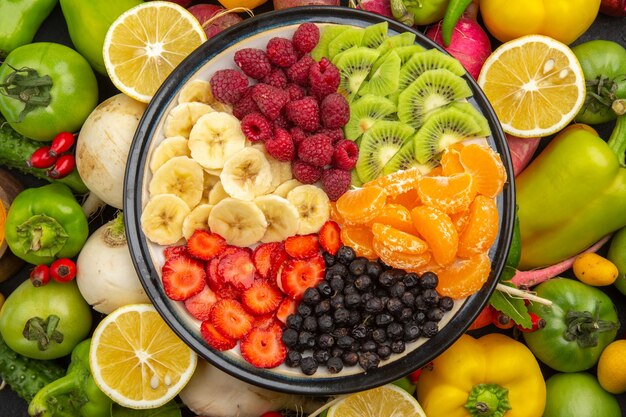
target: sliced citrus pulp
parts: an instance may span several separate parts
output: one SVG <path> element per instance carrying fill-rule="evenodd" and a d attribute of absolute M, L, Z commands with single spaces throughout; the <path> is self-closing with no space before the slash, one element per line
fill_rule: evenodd
<path fill-rule="evenodd" d="M 113 83 L 120 91 L 132 98 L 145 103 L 149 102 L 163 82 L 179 63 L 207 39 L 204 30 L 196 18 L 184 8 L 172 2 L 160 1 L 153 1 L 141 4 L 127 11 L 117 18 L 110 27 L 105 38 L 103 49 L 103 56 L 107 72 Z"/>
<path fill-rule="evenodd" d="M 568 46 L 552 38 L 541 35 L 528 35 L 502 44 L 486 59 L 477 81 L 494 109 L 505 132 L 519 137 L 543 137 L 557 132 L 570 123 L 584 104 L 585 94 L 585 79 L 580 65 L 575 55 Z"/>
<path fill-rule="evenodd" d="M 383 386 L 349 395 L 328 409 L 328 417 L 366 417 L 397 416 L 426 417 L 426 415 L 417 400 L 417 399 L 404 390 L 392 384 L 388 384 Z"/>
<path fill-rule="evenodd" d="M 125 407 L 139 409 L 159 407 L 174 398 L 191 378 L 197 363 L 197 356 L 168 326 L 151 304 L 135 304 L 122 307 L 107 315 L 99 324 L 93 333 L 90 352 L 90 366 L 95 382 L 102 391 L 114 401 Z"/>

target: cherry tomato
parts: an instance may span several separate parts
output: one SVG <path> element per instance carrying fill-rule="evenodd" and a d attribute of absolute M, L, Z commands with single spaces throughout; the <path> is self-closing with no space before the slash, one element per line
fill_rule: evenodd
<path fill-rule="evenodd" d="M 61 258 L 54 261 L 50 266 L 50 274 L 53 279 L 59 282 L 68 282 L 74 279 L 76 275 L 76 265 L 71 259 L 67 258 Z"/>

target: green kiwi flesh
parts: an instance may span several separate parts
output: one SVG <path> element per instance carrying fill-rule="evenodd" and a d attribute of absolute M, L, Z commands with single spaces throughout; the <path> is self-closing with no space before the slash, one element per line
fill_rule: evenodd
<path fill-rule="evenodd" d="M 425 51 L 425 48 L 416 44 L 406 46 L 400 46 L 393 49 L 398 54 L 401 59 L 402 66 L 408 61 L 416 54 L 421 53 Z"/>
<path fill-rule="evenodd" d="M 380 54 L 377 50 L 364 47 L 354 47 L 335 56 L 333 62 L 339 70 L 341 77 L 340 86 L 339 84 L 338 92 L 344 95 L 349 102 L 352 101 L 362 84 L 369 74 L 372 66 Z"/>
<path fill-rule="evenodd" d="M 358 92 L 360 95 L 371 94 L 381 96 L 386 96 L 393 93 L 398 89 L 399 81 L 399 77 L 401 62 L 400 58 L 394 50 L 382 57 L 379 57 L 376 62 L 383 60 L 383 62 L 379 65 L 375 71 L 370 71 L 369 78 L 361 86 Z M 375 62 L 373 66 L 377 66 Z"/>
<path fill-rule="evenodd" d="M 387 37 L 388 27 L 388 23 L 385 21 L 365 28 L 363 36 L 360 45 L 366 47 L 374 49 L 378 47 Z"/>
<path fill-rule="evenodd" d="M 352 169 L 351 172 L 351 185 L 355 187 L 361 187 L 363 184 L 363 182 L 358 175 L 358 174 L 356 171 L 356 169 Z"/>
<path fill-rule="evenodd" d="M 415 130 L 406 124 L 396 121 L 383 121 L 377 122 L 369 129 L 365 133 L 361 139 L 359 150 L 359 154 L 356 165 L 356 171 L 359 177 L 362 181 L 367 182 L 379 177 L 382 173 L 383 168 L 401 148 L 404 143 L 411 140 Z"/>
<path fill-rule="evenodd" d="M 413 55 L 407 62 L 402 65 L 400 73 L 399 89 L 403 90 L 425 72 L 429 70 L 444 68 L 447 69 L 456 75 L 461 76 L 465 74 L 465 69 L 457 60 L 434 49 Z"/>
<path fill-rule="evenodd" d="M 324 57 L 328 57 L 328 46 L 331 41 L 340 34 L 344 31 L 350 28 L 350 26 L 344 25 L 324 25 L 321 29 L 320 34 L 320 38 L 315 48 L 311 51 L 311 55 L 314 60 L 319 61 Z"/>
<path fill-rule="evenodd" d="M 397 47 L 413 45 L 415 43 L 416 35 L 410 32 L 404 32 L 399 34 L 388 37 L 379 45 L 377 49 L 383 52 L 393 49 Z"/>
<path fill-rule="evenodd" d="M 415 143 L 415 157 L 421 163 L 428 163 L 431 161 L 438 160 L 441 152 L 447 147 L 453 144 L 475 136 L 480 129 L 480 127 L 473 117 L 454 107 L 450 106 L 446 106 L 435 110 L 427 117 L 422 126 L 417 132 L 414 139 Z"/>
<path fill-rule="evenodd" d="M 400 93 L 398 99 L 398 117 L 400 121 L 404 122 L 417 129 L 421 126 L 427 113 L 439 107 L 446 105 L 451 102 L 471 97 L 472 93 L 470 88 L 464 79 L 446 69 L 435 69 L 426 71 Z"/>
<path fill-rule="evenodd" d="M 328 43 L 328 58 L 332 61 L 334 57 L 340 53 L 345 51 L 354 47 L 360 46 L 365 30 L 361 28 L 349 27 L 348 29 L 342 32 Z"/>
<path fill-rule="evenodd" d="M 433 159 L 424 164 L 419 163 L 415 157 L 415 148 L 414 137 L 411 140 L 407 141 L 393 157 L 389 161 L 383 168 L 382 173 L 383 175 L 387 175 L 397 171 L 415 168 L 421 173 L 425 174 L 429 172 L 437 165 Z"/>
<path fill-rule="evenodd" d="M 471 116 L 477 123 L 480 127 L 480 130 L 476 134 L 477 137 L 486 137 L 491 135 L 491 130 L 488 121 L 484 115 L 472 105 L 468 102 L 461 101 L 459 102 L 455 102 L 450 104 L 450 106 L 454 107 Z"/>
<path fill-rule="evenodd" d="M 375 122 L 395 116 L 396 108 L 395 104 L 386 98 L 372 95 L 364 95 L 353 102 L 350 107 L 350 118 L 344 129 L 344 134 L 347 139 L 356 140 L 361 137 L 363 133 L 367 131 Z"/>

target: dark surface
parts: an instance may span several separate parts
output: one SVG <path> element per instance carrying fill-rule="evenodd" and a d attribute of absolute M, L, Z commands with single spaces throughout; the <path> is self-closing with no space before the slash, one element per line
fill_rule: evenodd
<path fill-rule="evenodd" d="M 626 47 L 626 18 L 616 18 L 599 15 L 593 25 L 575 44 L 594 39 L 606 39 L 618 42 Z M 71 45 L 66 26 L 59 6 L 57 6 L 49 18 L 45 21 L 34 41 L 52 41 Z M 9 389 L 5 388 L 0 393 L 0 417 L 27 417 L 27 404 Z M 626 336 L 626 296 L 622 295 L 611 286 L 605 289 L 612 298 L 618 309 L 620 322 L 624 324 L 618 333 L 618 338 Z M 7 295 L 22 281 L 27 278 L 28 270 L 24 269 L 18 276 L 0 284 L 0 293 Z M 117 92 L 106 77 L 98 76 L 101 101 Z M 612 125 L 608 124 L 597 128 L 601 135 L 606 138 L 611 131 Z M 31 178 L 19 177 L 25 186 L 36 186 L 42 184 Z M 617 396 L 624 414 L 626 416 L 626 394 Z M 257 13 L 268 11 L 271 6 L 271 2 L 258 9 Z M 546 377 L 554 372 L 544 367 L 543 369 Z M 105 212 L 102 218 L 108 218 L 112 212 Z M 595 373 L 595 369 L 590 369 L 589 373 Z M 184 415 L 193 415 L 185 411 Z M 92 228 L 96 228 L 96 224 L 92 224 Z M 514 335 L 511 331 L 510 335 Z"/>

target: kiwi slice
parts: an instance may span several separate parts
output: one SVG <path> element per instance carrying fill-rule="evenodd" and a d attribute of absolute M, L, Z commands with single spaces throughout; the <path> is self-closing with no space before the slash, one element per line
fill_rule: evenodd
<path fill-rule="evenodd" d="M 365 28 L 361 43 L 361 47 L 362 46 L 374 49 L 381 45 L 387 37 L 388 29 L 388 23 L 385 21 Z"/>
<path fill-rule="evenodd" d="M 486 137 L 491 135 L 491 130 L 487 119 L 478 109 L 468 102 L 461 101 L 451 103 L 450 106 L 454 107 L 471 116 L 477 123 L 480 127 L 480 131 L 476 133 L 476 137 Z"/>
<path fill-rule="evenodd" d="M 414 45 L 396 47 L 394 50 L 399 56 L 403 66 L 407 62 L 416 54 L 424 52 L 426 48 L 416 44 L 412 44 Z"/>
<path fill-rule="evenodd" d="M 417 132 L 414 139 L 415 149 L 415 158 L 421 163 L 427 163 L 438 159 L 441 152 L 448 146 L 474 136 L 480 129 L 479 124 L 474 120 L 472 116 L 452 106 L 447 106 L 435 110 L 427 117 L 422 126 Z"/>
<path fill-rule="evenodd" d="M 337 36 L 329 42 L 328 47 L 328 57 L 331 61 L 338 54 L 347 50 L 354 47 L 360 46 L 365 30 L 361 28 L 351 27 L 343 31 Z"/>
<path fill-rule="evenodd" d="M 410 141 L 415 131 L 413 128 L 401 122 L 395 121 L 387 121 L 383 120 L 377 122 L 369 129 L 365 133 L 361 139 L 359 150 L 359 154 L 356 165 L 356 171 L 360 179 L 367 182 L 379 177 L 382 173 L 383 168 L 401 148 L 405 142 Z"/>
<path fill-rule="evenodd" d="M 385 52 L 393 49 L 397 47 L 413 45 L 415 43 L 416 35 L 410 32 L 404 32 L 399 34 L 388 37 L 379 45 L 377 49 L 381 52 Z"/>
<path fill-rule="evenodd" d="M 335 56 L 333 62 L 339 70 L 341 76 L 341 80 L 338 89 L 339 92 L 344 95 L 350 103 L 353 99 L 361 86 L 369 74 L 372 66 L 380 54 L 377 50 L 364 47 L 354 47 Z"/>
<path fill-rule="evenodd" d="M 324 25 L 321 29 L 320 34 L 320 38 L 315 48 L 311 52 L 311 57 L 317 61 L 319 61 L 324 57 L 328 57 L 328 46 L 331 41 L 344 31 L 352 27 L 345 25 Z"/>
<path fill-rule="evenodd" d="M 428 160 L 425 164 L 419 163 L 415 157 L 415 147 L 414 138 L 405 143 L 400 149 L 389 161 L 383 168 L 382 173 L 383 175 L 387 175 L 397 171 L 415 168 L 421 173 L 426 174 L 432 170 L 436 165 L 436 160 Z"/>
<path fill-rule="evenodd" d="M 370 71 L 368 78 L 361 86 L 358 92 L 360 95 L 371 94 L 381 96 L 386 96 L 393 93 L 398 89 L 399 81 L 399 77 L 401 62 L 400 58 L 395 51 L 391 51 L 391 52 L 382 57 L 379 57 L 372 67 L 374 67 L 378 61 L 383 60 L 383 62 L 377 66 L 376 71 Z"/>
<path fill-rule="evenodd" d="M 373 124 L 379 120 L 388 119 L 396 114 L 396 105 L 387 98 L 371 95 L 364 95 L 353 102 L 350 107 L 350 118 L 344 129 L 344 134 L 347 139 L 356 140 L 360 138 L 362 134 L 368 130 Z"/>
<path fill-rule="evenodd" d="M 399 94 L 397 110 L 399 120 L 408 124 L 417 129 L 422 125 L 426 114 L 430 111 L 454 101 L 464 99 L 472 95 L 471 90 L 464 79 L 446 69 L 427 70 L 414 81 Z"/>
<path fill-rule="evenodd" d="M 363 184 L 363 182 L 358 175 L 356 171 L 356 169 L 352 169 L 351 172 L 351 185 L 357 187 L 361 187 Z"/>

